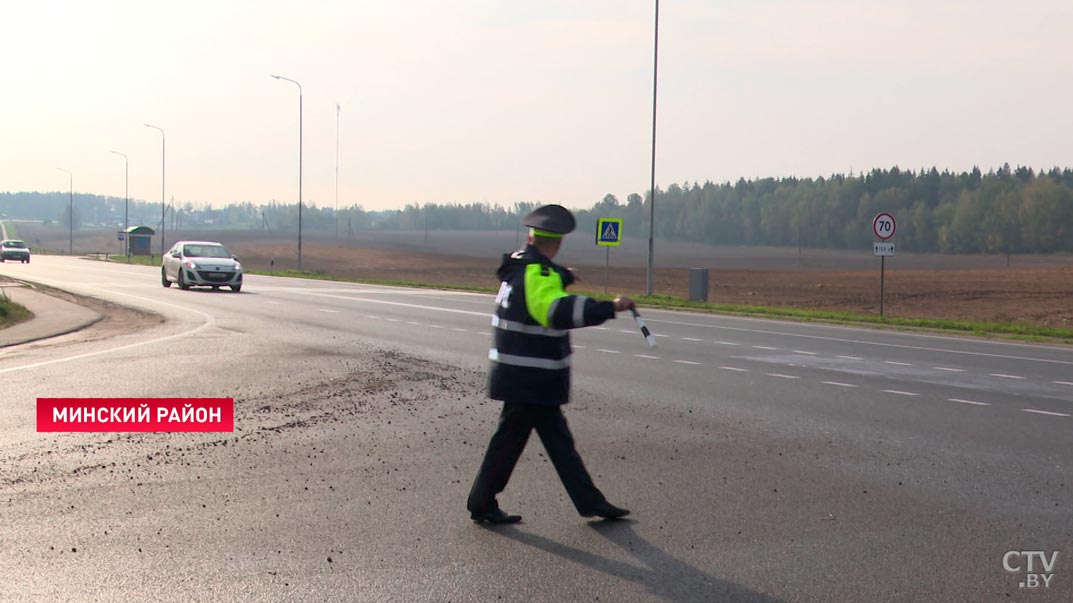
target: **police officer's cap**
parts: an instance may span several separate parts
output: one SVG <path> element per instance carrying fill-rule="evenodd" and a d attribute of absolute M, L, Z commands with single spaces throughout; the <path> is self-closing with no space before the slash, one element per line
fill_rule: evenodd
<path fill-rule="evenodd" d="M 561 205 L 553 204 L 540 207 L 524 217 L 522 224 L 533 229 L 535 235 L 541 236 L 560 237 L 573 231 L 576 226 L 576 220 L 570 211 Z"/>

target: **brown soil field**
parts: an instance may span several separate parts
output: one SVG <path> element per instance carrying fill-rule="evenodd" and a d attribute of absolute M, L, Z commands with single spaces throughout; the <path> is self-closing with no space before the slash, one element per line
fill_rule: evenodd
<path fill-rule="evenodd" d="M 884 315 L 898 317 L 1014 322 L 1053 327 L 1073 327 L 1073 257 L 1066 255 L 949 255 L 900 252 L 886 261 Z M 655 241 L 655 292 L 687 297 L 690 267 L 709 269 L 709 302 L 838 310 L 878 315 L 880 303 L 880 260 L 872 256 L 870 249 L 857 251 L 761 247 L 728 247 Z M 494 272 L 502 254 L 514 250 L 525 239 L 522 231 L 361 232 L 352 238 L 335 239 L 332 233 L 303 233 L 303 269 L 333 276 L 496 287 Z M 606 260 L 611 259 L 606 278 L 608 293 L 640 294 L 646 290 L 647 240 L 628 240 L 608 253 L 584 235 L 569 236 L 557 261 L 577 269 L 583 280 L 580 287 L 592 291 L 604 291 Z M 297 268 L 297 235 L 255 231 L 179 231 L 179 238 L 222 241 L 251 269 L 284 270 Z M 32 224 L 18 224 L 20 236 L 37 247 L 67 249 L 67 232 Z M 116 253 L 119 247 L 114 234 L 106 231 L 76 232 L 75 251 Z M 168 232 L 168 242 L 178 238 Z"/>

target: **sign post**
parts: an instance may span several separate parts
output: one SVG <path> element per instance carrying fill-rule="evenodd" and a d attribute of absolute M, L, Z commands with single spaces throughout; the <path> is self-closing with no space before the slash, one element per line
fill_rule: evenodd
<path fill-rule="evenodd" d="M 873 234 L 883 242 L 874 242 L 873 251 L 874 255 L 881 257 L 881 281 L 880 304 L 880 316 L 884 316 L 885 258 L 888 256 L 893 256 L 895 252 L 895 246 L 893 242 L 886 242 L 893 237 L 896 231 L 896 221 L 892 214 L 885 212 L 881 212 L 874 217 L 873 224 Z"/>
<path fill-rule="evenodd" d="M 609 261 L 610 247 L 621 245 L 622 227 L 622 220 L 615 218 L 599 218 L 597 222 L 596 237 L 596 245 L 606 247 L 605 267 L 604 292 L 606 294 L 608 290 L 609 266 Z"/>

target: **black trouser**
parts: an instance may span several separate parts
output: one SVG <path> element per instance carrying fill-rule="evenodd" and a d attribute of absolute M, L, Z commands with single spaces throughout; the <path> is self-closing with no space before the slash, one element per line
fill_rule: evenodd
<path fill-rule="evenodd" d="M 605 500 L 603 494 L 596 488 L 575 447 L 574 441 L 560 406 L 526 404 L 506 402 L 503 407 L 497 429 L 492 437 L 468 498 L 467 507 L 470 512 L 487 512 L 497 507 L 496 496 L 503 491 L 524 448 L 531 432 L 535 428 L 560 478 L 578 512 L 584 514 Z"/>

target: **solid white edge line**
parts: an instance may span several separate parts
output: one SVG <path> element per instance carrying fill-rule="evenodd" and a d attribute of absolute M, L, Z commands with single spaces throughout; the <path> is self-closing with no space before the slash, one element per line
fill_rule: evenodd
<path fill-rule="evenodd" d="M 1064 417 L 1070 417 L 1070 414 L 1039 410 L 1033 409 L 1028 409 L 1026 408 L 1021 411 L 1026 412 L 1040 414 L 1044 415 Z"/>

